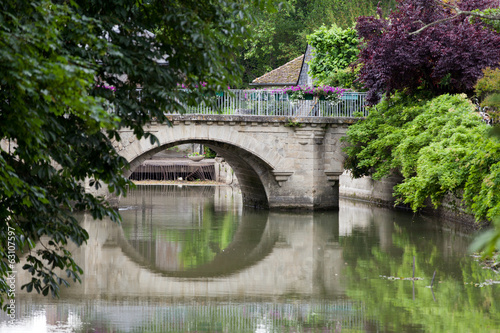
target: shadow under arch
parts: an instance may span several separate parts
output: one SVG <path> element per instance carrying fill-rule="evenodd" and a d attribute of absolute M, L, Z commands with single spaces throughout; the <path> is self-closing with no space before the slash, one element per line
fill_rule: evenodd
<path fill-rule="evenodd" d="M 254 265 L 263 259 L 271 253 L 278 239 L 278 235 L 268 230 L 268 213 L 264 211 L 254 211 L 249 209 L 244 211 L 242 218 L 232 242 L 222 251 L 217 254 L 213 260 L 209 262 L 192 269 L 184 271 L 170 271 L 165 269 L 161 269 L 150 263 L 132 246 L 126 238 L 121 227 L 117 226 L 113 239 L 108 241 L 120 247 L 124 254 L 134 262 L 140 266 L 146 268 L 152 272 L 169 277 L 192 278 L 222 277 L 231 275 L 241 270 Z"/>
<path fill-rule="evenodd" d="M 124 171 L 125 177 L 129 177 L 136 168 L 144 161 L 150 158 L 154 155 L 164 150 L 178 145 L 191 143 L 202 144 L 213 150 L 220 156 L 224 158 L 231 167 L 236 175 L 242 193 L 243 205 L 256 208 L 269 208 L 269 203 L 268 199 L 269 191 L 268 186 L 264 185 L 275 181 L 271 171 L 274 170 L 274 166 L 265 161 L 261 158 L 248 150 L 233 144 L 219 141 L 192 139 L 185 139 L 167 143 L 160 146 L 154 147 L 138 156 L 129 162 L 129 169 Z"/>

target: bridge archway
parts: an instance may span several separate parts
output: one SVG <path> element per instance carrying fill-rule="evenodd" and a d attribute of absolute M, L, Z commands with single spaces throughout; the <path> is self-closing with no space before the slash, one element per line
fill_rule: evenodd
<path fill-rule="evenodd" d="M 275 181 L 273 172 L 282 161 L 283 157 L 272 148 L 264 146 L 253 137 L 226 127 L 221 130 L 212 130 L 208 127 L 196 126 L 196 123 L 183 126 L 164 127 L 161 131 L 153 132 L 160 141 L 160 145 L 152 145 L 149 140 L 134 141 L 120 153 L 130 162 L 130 168 L 124 172 L 126 177 L 130 176 L 133 171 L 146 160 L 162 150 L 182 144 L 191 143 L 203 144 L 216 152 L 223 157 L 232 168 L 238 179 L 242 193 L 244 205 L 263 208 L 269 208 L 269 188 Z"/>

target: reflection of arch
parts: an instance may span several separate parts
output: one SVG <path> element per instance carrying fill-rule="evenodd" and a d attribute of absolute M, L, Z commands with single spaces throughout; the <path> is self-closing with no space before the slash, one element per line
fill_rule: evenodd
<path fill-rule="evenodd" d="M 158 268 L 151 264 L 143 264 L 147 261 L 142 256 L 126 239 L 122 228 L 117 228 L 116 239 L 113 240 L 122 250 L 125 255 L 140 266 L 146 267 L 152 272 L 161 274 L 165 276 L 195 278 L 223 276 L 227 276 L 253 265 L 261 260 L 271 252 L 278 237 L 265 231 L 267 224 L 268 214 L 261 211 L 252 213 L 250 210 L 242 215 L 242 219 L 235 234 L 233 241 L 210 262 L 193 269 L 185 271 L 170 271 Z"/>

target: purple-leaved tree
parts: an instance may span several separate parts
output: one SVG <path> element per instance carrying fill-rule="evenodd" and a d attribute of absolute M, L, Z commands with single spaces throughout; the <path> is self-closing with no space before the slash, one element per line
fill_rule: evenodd
<path fill-rule="evenodd" d="M 478 20 L 472 21 L 467 15 L 459 15 L 451 8 L 440 4 L 434 0 L 400 0 L 397 8 L 387 18 L 377 17 L 359 17 L 356 27 L 359 35 L 365 42 L 360 54 L 359 61 L 363 66 L 360 72 L 360 79 L 368 90 L 368 103 L 373 104 L 378 102 L 381 93 L 392 93 L 397 90 L 413 92 L 421 87 L 434 94 L 448 93 L 472 92 L 477 79 L 481 77 L 484 67 L 500 67 L 500 34 L 490 29 L 485 28 L 484 24 Z M 462 0 L 457 3 L 458 8 L 468 11 L 476 9 L 482 10 L 498 6 L 498 0 Z M 420 29 L 428 24 L 446 19 L 443 23 L 432 25 L 416 33 Z"/>

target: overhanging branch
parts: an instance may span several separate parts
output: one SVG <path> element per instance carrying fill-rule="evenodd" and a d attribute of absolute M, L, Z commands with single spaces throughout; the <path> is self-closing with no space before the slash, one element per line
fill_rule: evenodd
<path fill-rule="evenodd" d="M 452 20 L 457 17 L 461 15 L 459 14 L 453 15 L 455 16 L 450 17 L 435 21 L 431 23 L 425 25 L 421 28 L 413 32 L 409 33 L 409 35 L 413 35 L 418 34 L 424 30 L 430 27 L 447 21 Z"/>
<path fill-rule="evenodd" d="M 452 9 L 457 13 L 455 15 L 439 20 L 430 23 L 425 25 L 419 29 L 413 32 L 409 33 L 409 35 L 415 35 L 420 33 L 426 29 L 432 26 L 448 21 L 452 20 L 461 15 L 472 16 L 492 20 L 500 20 L 500 15 L 489 15 L 478 12 L 468 11 L 464 11 L 456 6 L 451 4 L 445 3 L 439 0 L 435 0 L 436 4 Z"/>

